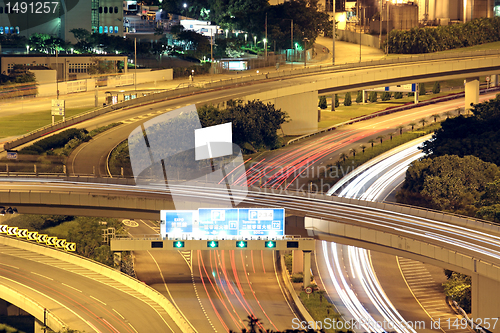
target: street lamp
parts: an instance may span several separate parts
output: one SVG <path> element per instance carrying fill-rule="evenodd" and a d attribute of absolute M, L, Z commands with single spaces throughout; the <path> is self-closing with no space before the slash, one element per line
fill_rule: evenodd
<path fill-rule="evenodd" d="M 265 51 L 265 59 L 267 59 L 267 39 L 265 38 L 263 39 Z"/>
<path fill-rule="evenodd" d="M 253 36 L 254 40 L 254 48 L 256 48 L 256 40 L 257 36 Z"/>
<path fill-rule="evenodd" d="M 308 38 L 305 38 L 303 39 L 304 43 L 304 67 L 308 66 L 307 65 L 307 42 L 309 41 Z"/>
<path fill-rule="evenodd" d="M 226 36 L 226 40 L 228 37 L 228 29 L 225 30 Z"/>
<path fill-rule="evenodd" d="M 245 33 L 245 44 L 247 41 L 248 34 L 246 33 Z"/>
<path fill-rule="evenodd" d="M 29 45 L 26 45 L 26 54 L 29 54 Z"/>

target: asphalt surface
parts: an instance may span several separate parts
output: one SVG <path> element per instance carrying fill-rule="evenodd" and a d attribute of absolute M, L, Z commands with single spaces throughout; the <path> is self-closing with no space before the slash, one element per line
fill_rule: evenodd
<path fill-rule="evenodd" d="M 108 277 L 70 263 L 37 253 L 0 244 L 0 283 L 9 287 L 27 296 L 40 304 L 62 320 L 69 328 L 89 332 L 93 331 L 100 332 L 182 332 L 163 309 L 136 291 Z"/>

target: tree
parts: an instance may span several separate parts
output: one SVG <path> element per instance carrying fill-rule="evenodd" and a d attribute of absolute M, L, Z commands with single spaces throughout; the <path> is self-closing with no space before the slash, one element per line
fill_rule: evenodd
<path fill-rule="evenodd" d="M 471 277 L 467 275 L 455 272 L 453 272 L 450 278 L 445 282 L 443 284 L 445 295 L 456 301 L 461 308 L 467 313 L 471 313 Z"/>
<path fill-rule="evenodd" d="M 389 133 L 388 135 L 390 136 L 390 140 L 392 141 L 392 139 L 395 134 L 396 133 Z"/>
<path fill-rule="evenodd" d="M 419 120 L 419 123 L 423 124 L 422 125 L 423 128 L 428 121 L 424 118 L 423 118 Z"/>
<path fill-rule="evenodd" d="M 323 95 L 319 97 L 318 107 L 320 107 L 322 109 L 326 109 L 327 107 L 327 103 L 326 96 Z"/>
<path fill-rule="evenodd" d="M 335 107 L 339 107 L 339 103 L 338 96 L 339 95 L 335 94 Z"/>
<path fill-rule="evenodd" d="M 360 145 L 361 150 L 362 148 L 362 153 L 364 154 L 367 147 L 364 145 Z"/>
<path fill-rule="evenodd" d="M 372 150 L 374 146 L 374 143 L 377 142 L 373 139 L 371 139 L 367 142 L 371 144 Z"/>
<path fill-rule="evenodd" d="M 407 170 L 406 177 L 401 190 L 396 197 L 399 202 L 468 215 L 474 215 L 477 210 L 477 205 L 486 189 L 487 184 L 496 181 L 500 176 L 500 169 L 495 164 L 482 161 L 476 157 L 470 156 L 461 157 L 454 155 L 446 155 L 433 158 L 426 158 L 420 161 L 413 162 Z"/>
<path fill-rule="evenodd" d="M 419 95 L 424 96 L 422 95 L 426 95 L 425 83 L 424 85 L 424 83 L 420 83 L 419 86 Z"/>
<path fill-rule="evenodd" d="M 401 125 L 400 124 L 397 128 L 397 129 L 399 132 L 401 136 L 403 132 L 403 130 L 405 126 Z"/>
<path fill-rule="evenodd" d="M 412 122 L 408 125 L 411 126 L 411 131 L 413 131 L 415 126 L 416 126 L 416 123 L 414 122 Z"/>
<path fill-rule="evenodd" d="M 394 97 L 396 99 L 402 99 L 403 97 L 403 93 L 401 92 L 395 92 Z"/>
<path fill-rule="evenodd" d="M 357 152 L 356 149 L 352 148 L 348 151 L 354 156 L 352 157 L 355 157 Z"/>
<path fill-rule="evenodd" d="M 386 135 L 380 135 L 376 137 L 378 138 L 376 139 L 379 139 L 381 144 L 382 144 L 383 140 L 385 136 Z"/>
<path fill-rule="evenodd" d="M 351 94 L 352 93 L 348 92 L 345 94 L 344 101 L 344 106 L 351 106 L 352 104 L 351 98 Z"/>
<path fill-rule="evenodd" d="M 348 155 L 344 153 L 340 153 L 339 156 L 340 160 L 341 158 L 344 163 L 345 161 L 348 157 Z"/>
<path fill-rule="evenodd" d="M 447 111 L 443 114 L 446 116 L 446 119 L 450 118 L 451 114 L 452 114 L 451 111 Z"/>
<path fill-rule="evenodd" d="M 369 100 L 369 101 L 373 103 L 373 102 L 377 102 L 377 92 L 373 91 L 371 93 L 370 91 Z"/>
<path fill-rule="evenodd" d="M 434 122 L 436 122 L 438 118 L 442 117 L 438 114 L 432 114 L 431 116 L 434 120 Z"/>
<path fill-rule="evenodd" d="M 392 93 L 390 92 L 385 91 L 387 92 L 383 92 L 381 98 L 382 101 L 386 101 L 391 99 Z"/>
<path fill-rule="evenodd" d="M 433 86 L 432 91 L 433 94 L 437 94 L 440 93 L 440 83 L 437 81 L 435 81 Z"/>
<path fill-rule="evenodd" d="M 425 142 L 423 146 L 423 152 L 431 156 L 456 155 L 462 157 L 468 155 L 472 155 L 477 157 L 484 161 L 490 162 L 500 165 L 500 100 L 495 99 L 475 105 L 472 109 L 473 115 L 468 117 L 461 115 L 457 117 L 447 119 L 441 123 L 441 128 L 434 133 L 433 139 Z"/>
<path fill-rule="evenodd" d="M 362 91 L 358 91 L 356 99 L 356 103 L 358 103 L 358 104 L 363 102 L 363 95 Z"/>

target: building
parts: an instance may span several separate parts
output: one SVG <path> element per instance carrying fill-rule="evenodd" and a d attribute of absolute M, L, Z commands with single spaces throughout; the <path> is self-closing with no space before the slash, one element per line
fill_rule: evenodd
<path fill-rule="evenodd" d="M 60 38 L 68 42 L 76 43 L 73 33 L 69 32 L 73 29 L 80 28 L 99 33 L 104 33 L 123 36 L 123 5 L 122 0 L 62 0 L 55 2 L 43 2 L 31 0 L 26 0 L 22 2 L 7 0 L 0 0 L 0 34 L 16 34 L 28 37 L 35 33 L 41 33 Z"/>
<path fill-rule="evenodd" d="M 4 56 L 0 57 L 0 72 L 3 74 L 8 75 L 15 65 L 19 64 L 28 66 L 29 67 L 43 67 L 51 69 L 57 69 L 57 75 L 58 81 L 65 81 L 86 78 L 90 76 L 88 72 L 88 67 L 97 61 L 110 63 L 115 72 L 119 72 L 117 67 L 124 66 L 124 72 L 127 72 L 128 56 L 112 55 L 86 56 L 82 55 L 62 55 L 57 57 L 53 55 L 16 55 L 14 56 Z"/>

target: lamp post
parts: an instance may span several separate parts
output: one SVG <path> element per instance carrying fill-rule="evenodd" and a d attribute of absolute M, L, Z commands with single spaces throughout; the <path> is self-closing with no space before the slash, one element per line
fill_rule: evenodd
<path fill-rule="evenodd" d="M 267 40 L 265 37 L 263 40 L 264 44 L 265 54 L 265 58 L 267 61 Z"/>
<path fill-rule="evenodd" d="M 304 67 L 308 66 L 307 65 L 307 46 L 308 38 L 305 38 L 303 39 L 304 43 Z"/>
<path fill-rule="evenodd" d="M 254 48 L 256 48 L 256 40 L 257 36 L 253 36 L 254 40 Z"/>
<path fill-rule="evenodd" d="M 386 0 L 386 55 L 388 55 L 388 42 L 389 26 L 390 22 L 389 17 L 389 7 L 390 3 Z"/>
<path fill-rule="evenodd" d="M 336 28 L 336 24 L 335 17 L 336 7 L 335 0 L 333 0 L 333 25 L 332 32 L 333 30 L 332 41 L 333 39 L 332 46 L 332 65 L 335 65 L 335 46 Z"/>
<path fill-rule="evenodd" d="M 245 36 L 245 43 L 247 43 L 247 39 L 248 35 L 246 32 L 244 36 Z"/>
<path fill-rule="evenodd" d="M 380 28 L 379 37 L 379 48 L 381 48 L 382 44 L 382 26 L 383 28 L 382 22 L 382 18 L 383 4 L 382 0 L 380 0 L 380 7 L 379 16 Z"/>

